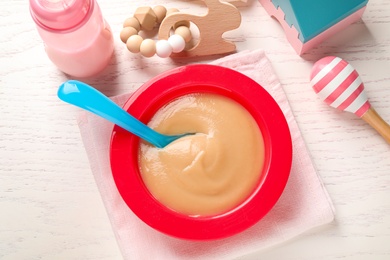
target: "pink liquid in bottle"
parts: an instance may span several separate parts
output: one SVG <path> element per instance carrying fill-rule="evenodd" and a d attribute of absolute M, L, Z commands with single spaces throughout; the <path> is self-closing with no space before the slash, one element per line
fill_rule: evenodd
<path fill-rule="evenodd" d="M 95 0 L 30 0 L 30 11 L 33 19 L 37 25 L 38 32 L 45 44 L 46 53 L 50 59 L 59 69 L 65 73 L 75 77 L 87 77 L 95 75 L 104 69 L 109 62 L 114 49 L 113 36 L 110 28 L 103 18 L 100 8 Z"/>

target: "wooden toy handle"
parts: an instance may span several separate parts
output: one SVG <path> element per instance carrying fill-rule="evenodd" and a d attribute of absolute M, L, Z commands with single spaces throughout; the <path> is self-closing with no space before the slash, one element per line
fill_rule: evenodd
<path fill-rule="evenodd" d="M 363 121 L 364 120 L 370 125 L 380 134 L 381 134 L 384 139 L 390 144 L 390 128 L 389 124 L 386 123 L 373 108 L 370 108 L 362 117 Z"/>

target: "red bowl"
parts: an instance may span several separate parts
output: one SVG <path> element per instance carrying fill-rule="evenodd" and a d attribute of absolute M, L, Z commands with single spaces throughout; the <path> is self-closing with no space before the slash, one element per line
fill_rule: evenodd
<path fill-rule="evenodd" d="M 155 113 L 164 105 L 181 96 L 193 93 L 209 93 L 223 95 L 236 101 L 248 110 L 257 123 L 264 138 L 265 158 L 261 176 L 255 189 L 248 198 L 235 208 L 222 214 L 208 217 L 190 216 L 178 213 L 164 206 L 154 198 L 145 186 L 141 178 L 138 161 L 139 138 L 117 126 L 114 127 L 111 138 L 110 157 L 113 177 L 120 194 L 131 210 L 144 222 L 156 230 L 178 238 L 197 240 L 207 240 L 224 238 L 240 232 L 252 226 L 267 214 L 276 203 L 283 191 L 289 176 L 292 160 L 292 144 L 289 129 L 284 116 L 278 105 L 265 89 L 248 77 L 236 71 L 223 67 L 211 65 L 189 65 L 168 71 L 154 78 L 146 83 L 131 96 L 124 106 L 125 110 L 143 122 L 148 123 Z"/>

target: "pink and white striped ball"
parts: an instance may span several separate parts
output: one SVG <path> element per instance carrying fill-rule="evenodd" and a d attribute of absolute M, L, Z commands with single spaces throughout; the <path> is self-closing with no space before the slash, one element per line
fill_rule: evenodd
<path fill-rule="evenodd" d="M 314 65 L 310 77 L 312 86 L 315 92 L 318 94 L 319 98 L 329 105 L 340 110 L 351 112 L 361 117 L 371 106 L 364 91 L 364 85 L 357 71 L 347 62 L 338 57 L 328 56 L 317 61 Z"/>

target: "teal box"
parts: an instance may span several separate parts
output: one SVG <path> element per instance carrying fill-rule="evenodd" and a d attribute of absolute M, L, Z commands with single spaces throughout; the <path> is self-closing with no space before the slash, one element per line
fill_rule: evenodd
<path fill-rule="evenodd" d="M 352 23 L 360 19 L 366 7 L 368 0 L 259 0 L 260 2 L 270 15 L 275 17 L 282 25 L 290 42 L 299 55 L 318 44 L 337 32 L 342 30 Z"/>

